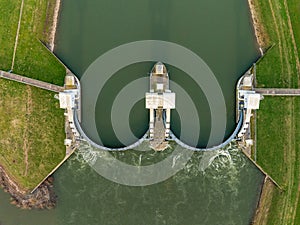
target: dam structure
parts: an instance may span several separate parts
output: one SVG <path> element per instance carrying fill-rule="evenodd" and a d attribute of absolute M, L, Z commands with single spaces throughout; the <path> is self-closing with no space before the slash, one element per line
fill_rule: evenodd
<path fill-rule="evenodd" d="M 162 151 L 169 148 L 169 142 L 174 141 L 180 146 L 192 151 L 212 151 L 220 149 L 224 147 L 234 140 L 237 140 L 242 147 L 246 149 L 253 145 L 253 141 L 250 135 L 250 118 L 253 116 L 252 111 L 259 109 L 259 103 L 263 96 L 261 92 L 257 92 L 253 85 L 254 81 L 254 75 L 251 68 L 240 78 L 236 86 L 236 127 L 232 134 L 223 142 L 212 147 L 202 148 L 193 147 L 181 141 L 172 131 L 170 126 L 171 116 L 171 109 L 175 109 L 175 94 L 169 89 L 169 76 L 166 67 L 163 63 L 159 62 L 153 66 L 150 75 L 150 90 L 145 95 L 145 105 L 149 112 L 149 129 L 138 141 L 127 146 L 119 148 L 111 148 L 100 145 L 91 140 L 81 127 L 81 87 L 79 79 L 69 70 L 67 70 L 64 87 L 58 87 L 54 85 L 49 85 L 43 82 L 36 84 L 36 81 L 29 83 L 35 86 L 59 93 L 56 96 L 60 103 L 60 108 L 64 109 L 65 121 L 65 128 L 66 138 L 64 141 L 66 148 L 66 156 L 34 189 L 32 192 L 50 175 L 60 167 L 71 155 L 78 147 L 82 141 L 86 142 L 90 145 L 100 150 L 111 151 L 123 151 L 133 149 L 148 140 L 150 148 L 156 151 Z M 24 79 L 20 80 L 18 76 L 14 75 L 16 81 L 24 83 Z M 6 74 L 2 72 L 1 75 Z"/>
<path fill-rule="evenodd" d="M 253 86 L 253 74 L 251 68 L 241 77 L 237 84 L 236 89 L 236 127 L 232 134 L 225 140 L 223 142 L 210 147 L 200 148 L 190 146 L 179 139 L 172 131 L 170 127 L 171 115 L 171 109 L 175 109 L 175 94 L 169 88 L 169 76 L 165 65 L 161 62 L 157 62 L 152 69 L 150 75 L 150 90 L 145 95 L 145 106 L 149 111 L 149 130 L 137 141 L 127 146 L 116 148 L 112 148 L 103 146 L 90 139 L 81 127 L 80 102 L 80 95 L 76 97 L 76 101 L 75 104 L 70 104 L 67 111 L 70 118 L 70 125 L 77 141 L 79 142 L 83 141 L 98 149 L 108 151 L 123 151 L 133 149 L 145 141 L 149 141 L 149 147 L 156 151 L 163 151 L 169 147 L 169 142 L 172 141 L 183 147 L 192 151 L 213 151 L 224 147 L 234 140 L 240 141 L 245 145 L 252 145 L 251 137 L 247 135 L 250 129 L 249 125 L 253 110 L 259 109 L 259 101 L 262 99 L 261 94 L 256 92 Z M 79 80 L 77 82 L 77 93 L 81 93 Z"/>

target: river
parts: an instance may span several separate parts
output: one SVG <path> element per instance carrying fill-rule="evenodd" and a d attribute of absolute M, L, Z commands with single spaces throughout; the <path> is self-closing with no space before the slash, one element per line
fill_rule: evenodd
<path fill-rule="evenodd" d="M 107 180 L 94 171 L 84 159 L 87 153 L 83 150 L 72 157 L 55 173 L 55 189 L 58 196 L 57 208 L 47 211 L 32 210 L 28 211 L 17 209 L 8 203 L 9 197 L 6 193 L 0 192 L 0 223 L 5 225 L 18 224 L 30 225 L 51 224 L 65 225 L 70 224 L 79 225 L 83 224 L 142 225 L 180 224 L 193 225 L 199 224 L 216 225 L 249 224 L 254 214 L 264 176 L 233 144 L 227 148 L 211 154 L 194 153 L 184 168 L 175 175 L 159 183 L 140 187 L 127 186 Z M 226 109 L 219 109 L 220 113 L 225 110 L 225 139 L 235 128 L 235 85 L 238 79 L 259 55 L 251 22 L 249 9 L 246 0 L 211 1 L 197 0 L 180 1 L 174 0 L 135 0 L 127 1 L 63 0 L 61 9 L 58 27 L 55 52 L 71 69 L 81 79 L 89 67 L 99 56 L 116 47 L 131 42 L 145 40 L 160 40 L 175 43 L 194 52 L 202 59 L 214 74 L 222 90 Z M 143 96 L 148 86 L 147 80 L 149 72 L 154 62 L 141 62 L 124 67 L 110 77 L 98 96 L 94 111 L 87 107 L 83 107 L 83 128 L 89 132 L 88 119 L 94 118 L 96 125 L 96 133 L 90 133 L 96 141 L 100 140 L 107 146 L 116 147 L 131 143 L 143 135 L 147 129 L 148 113 L 144 106 Z M 211 129 L 212 117 L 209 103 L 202 89 L 183 71 L 175 65 L 167 64 L 170 75 L 172 91 L 176 92 L 178 110 L 172 112 L 172 130 L 185 142 L 202 147 L 208 145 Z M 164 154 L 148 151 L 133 151 L 111 154 L 116 158 L 134 166 L 141 166 L 157 162 Z M 123 100 L 123 105 L 131 105 L 130 111 L 125 113 L 119 111 L 120 118 L 115 119 L 122 122 L 123 113 L 131 132 L 127 132 L 126 124 L 120 126 L 118 136 L 111 122 L 114 108 L 113 104 L 118 98 Z M 139 80 L 143 81 L 135 90 L 138 101 L 132 103 L 130 98 L 121 98 L 126 94 L 131 95 L 130 86 Z M 215 130 L 212 136 L 223 134 L 224 130 Z M 191 96 L 186 99 L 182 96 Z"/>

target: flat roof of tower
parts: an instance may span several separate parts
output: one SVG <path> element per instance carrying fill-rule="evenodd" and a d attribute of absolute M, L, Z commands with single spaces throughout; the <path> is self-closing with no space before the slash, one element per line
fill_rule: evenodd
<path fill-rule="evenodd" d="M 175 93 L 146 93 L 146 108 L 151 109 L 149 108 L 156 109 L 159 107 L 161 107 L 164 109 L 174 109 L 175 107 Z"/>

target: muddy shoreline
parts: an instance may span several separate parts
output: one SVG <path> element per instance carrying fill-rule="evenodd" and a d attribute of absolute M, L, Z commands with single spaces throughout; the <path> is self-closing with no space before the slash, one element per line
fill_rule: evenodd
<path fill-rule="evenodd" d="M 4 191 L 9 193 L 11 195 L 10 202 L 20 208 L 25 209 L 50 209 L 55 207 L 57 197 L 54 192 L 53 185 L 54 178 L 50 177 L 32 193 L 27 192 L 18 186 L 18 185 L 14 180 L 9 177 L 4 168 L 0 165 L 0 185 Z"/>
<path fill-rule="evenodd" d="M 57 26 L 59 15 L 60 8 L 61 4 L 61 0 L 56 0 L 56 1 L 53 14 L 53 21 L 50 27 L 49 40 L 49 49 L 53 52 L 55 45 L 55 41 Z"/>
<path fill-rule="evenodd" d="M 272 197 L 274 192 L 275 186 L 271 180 L 266 177 L 265 176 L 264 184 L 263 182 L 262 187 L 260 195 L 260 199 L 256 208 L 255 214 L 254 216 L 251 224 L 255 225 L 266 224 L 269 210 L 270 210 L 271 205 L 272 201 Z"/>
<path fill-rule="evenodd" d="M 269 39 L 264 30 L 264 28 L 260 20 L 259 14 L 257 10 L 258 10 L 258 6 L 255 5 L 255 0 L 248 0 L 248 3 L 250 10 L 252 21 L 257 42 L 259 46 L 259 50 L 263 56 L 263 52 L 269 47 L 268 45 Z"/>

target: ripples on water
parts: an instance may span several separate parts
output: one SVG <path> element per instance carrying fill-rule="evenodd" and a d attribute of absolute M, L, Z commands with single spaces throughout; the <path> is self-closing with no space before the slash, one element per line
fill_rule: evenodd
<path fill-rule="evenodd" d="M 184 168 L 175 175 L 161 183 L 142 187 L 133 187 L 122 185 L 106 180 L 94 171 L 89 164 L 99 157 L 107 157 L 112 153 L 100 151 L 83 146 L 55 173 L 55 192 L 59 197 L 56 209 L 49 211 L 21 211 L 13 206 L 0 208 L 0 218 L 7 225 L 13 224 L 36 225 L 34 224 L 57 225 L 101 224 L 110 225 L 158 225 L 165 224 L 180 225 L 184 224 L 191 225 L 199 224 L 210 225 L 235 225 L 249 224 L 260 189 L 257 184 L 263 182 L 263 176 L 243 155 L 233 142 L 225 148 L 215 152 L 199 153 L 194 153 Z M 113 153 L 113 157 L 133 165 L 148 165 L 152 162 L 157 162 L 157 156 L 162 160 L 172 153 L 172 149 L 164 152 L 144 151 L 132 151 Z M 178 160 L 176 155 L 170 162 L 172 164 Z"/>
<path fill-rule="evenodd" d="M 69 180 L 66 176 L 58 185 L 69 189 L 71 193 L 60 197 L 60 207 L 65 209 L 67 204 L 74 201 L 72 192 L 79 201 L 90 202 L 89 212 L 92 224 L 171 224 L 205 224 L 209 225 L 220 224 L 248 224 L 255 207 L 250 207 L 257 199 L 258 188 L 256 183 L 261 181 L 261 174 L 254 168 L 237 147 L 236 143 L 232 143 L 225 148 L 212 152 L 194 153 L 184 168 L 174 176 L 161 183 L 142 187 L 131 187 L 114 183 L 103 178 L 91 169 L 89 165 L 95 163 L 98 157 L 113 157 L 129 164 L 137 166 L 149 165 L 150 162 L 154 163 L 167 157 L 172 152 L 172 148 L 164 152 L 144 151 L 109 152 L 99 151 L 86 145 L 82 145 L 76 155 L 67 162 Z M 71 206 L 65 213 L 69 216 L 62 219 L 69 224 L 79 224 L 72 221 L 77 221 L 84 217 L 82 207 Z M 76 193 L 70 189 L 75 186 Z M 175 158 L 169 162 L 174 163 Z"/>
<path fill-rule="evenodd" d="M 91 146 L 87 142 L 82 142 L 77 152 L 76 153 L 76 157 L 79 161 L 86 162 L 91 165 L 94 165 L 98 157 L 104 158 L 110 155 L 121 161 L 123 161 L 129 164 L 137 166 L 141 166 L 150 165 L 160 161 L 169 156 L 172 151 L 176 145 L 175 143 L 171 143 L 171 147 L 166 150 L 162 152 L 154 151 L 148 148 L 149 143 L 145 141 L 137 150 L 133 150 L 116 152 L 112 152 L 102 151 Z M 245 159 L 242 157 L 240 157 L 240 150 L 234 141 L 225 147 L 216 151 L 200 152 L 195 153 L 191 160 L 187 164 L 184 170 L 187 172 L 191 172 L 195 170 L 195 167 L 198 172 L 203 172 L 204 175 L 207 169 L 212 168 L 214 172 L 219 172 L 226 167 L 234 168 L 237 164 L 241 166 L 241 165 L 245 166 Z M 174 164 L 180 155 L 178 154 L 173 157 L 172 163 Z"/>

